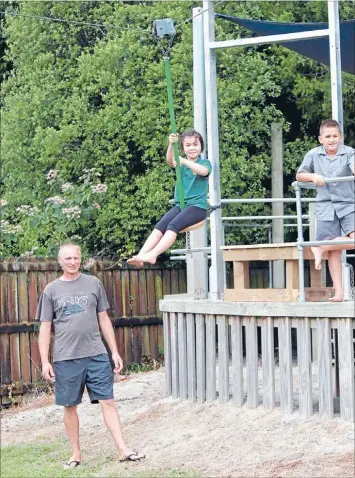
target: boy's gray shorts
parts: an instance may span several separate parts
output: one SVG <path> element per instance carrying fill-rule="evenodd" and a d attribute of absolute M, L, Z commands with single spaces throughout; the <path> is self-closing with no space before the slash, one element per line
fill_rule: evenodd
<path fill-rule="evenodd" d="M 113 398 L 113 392 L 114 374 L 112 370 L 108 355 L 104 353 L 99 355 L 83 358 L 54 362 L 56 402 L 57 405 L 68 406 L 73 406 L 81 403 L 84 390 L 86 385 L 91 403 L 98 403 L 99 400 L 107 400 Z"/>
<path fill-rule="evenodd" d="M 331 240 L 342 235 L 342 229 L 346 236 L 355 231 L 355 211 L 341 218 L 335 215 L 333 221 L 329 221 L 317 220 L 317 227 L 316 240 Z"/>

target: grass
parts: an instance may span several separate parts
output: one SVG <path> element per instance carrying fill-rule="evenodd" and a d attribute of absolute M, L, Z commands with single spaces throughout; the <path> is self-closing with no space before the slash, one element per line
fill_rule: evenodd
<path fill-rule="evenodd" d="M 76 468 L 67 470 L 63 468 L 63 463 L 70 455 L 69 443 L 65 440 L 56 440 L 45 444 L 23 445 L 10 445 L 1 448 L 0 467 L 0 478 L 51 478 L 88 477 L 113 478 L 126 477 L 149 478 L 185 478 L 192 477 L 196 478 L 200 475 L 192 470 L 188 470 L 184 468 L 172 469 L 152 469 L 147 467 L 147 470 L 134 470 L 134 465 L 120 464 L 117 460 L 117 468 L 110 456 L 109 461 L 112 463 L 107 463 L 107 457 L 99 454 L 95 459 Z M 108 465 L 111 470 L 106 472 L 100 471 L 105 469 Z"/>

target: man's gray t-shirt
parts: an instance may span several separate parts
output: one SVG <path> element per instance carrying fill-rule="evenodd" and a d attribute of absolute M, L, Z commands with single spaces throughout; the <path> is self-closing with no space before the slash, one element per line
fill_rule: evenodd
<path fill-rule="evenodd" d="M 322 146 L 312 149 L 306 154 L 302 163 L 297 172 L 300 173 L 315 173 L 328 178 L 336 177 L 353 176 L 352 168 L 354 168 L 355 162 L 355 152 L 353 148 L 344 145 L 340 145 L 337 152 L 333 157 L 329 157 L 324 147 Z M 335 213 L 340 218 L 352 213 L 355 211 L 355 194 L 354 181 L 349 181 L 345 182 L 336 182 L 328 183 L 324 186 L 317 187 L 317 193 L 316 212 L 318 220 L 329 221 L 333 221 Z"/>
<path fill-rule="evenodd" d="M 58 279 L 48 284 L 41 295 L 37 309 L 36 320 L 53 322 L 55 337 L 54 341 L 53 360 L 60 361 L 94 356 L 107 352 L 101 338 L 97 315 L 98 312 L 102 312 L 109 308 L 105 291 L 102 284 L 96 277 L 82 274 L 78 278 L 72 281 L 65 281 Z"/>

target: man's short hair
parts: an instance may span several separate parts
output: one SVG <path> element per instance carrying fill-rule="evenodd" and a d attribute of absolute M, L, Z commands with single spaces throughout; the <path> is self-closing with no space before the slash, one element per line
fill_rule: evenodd
<path fill-rule="evenodd" d="M 59 246 L 58 255 L 59 258 L 63 250 L 64 249 L 68 247 L 73 247 L 78 248 L 81 256 L 81 247 L 77 244 L 73 242 L 66 242 L 68 243 L 64 243 Z"/>
<path fill-rule="evenodd" d="M 328 127 L 329 128 L 338 128 L 339 132 L 341 133 L 340 125 L 339 125 L 338 121 L 337 121 L 333 119 L 326 119 L 321 122 L 320 129 L 319 133 L 322 134 L 324 128 Z"/>

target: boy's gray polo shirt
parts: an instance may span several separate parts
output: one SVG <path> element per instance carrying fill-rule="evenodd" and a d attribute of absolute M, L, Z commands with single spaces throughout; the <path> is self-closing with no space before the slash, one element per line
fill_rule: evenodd
<path fill-rule="evenodd" d="M 84 274 L 80 274 L 78 278 L 72 281 L 65 281 L 58 279 L 48 284 L 41 295 L 37 309 L 36 320 L 53 322 L 55 336 L 54 341 L 53 358 L 55 362 L 95 356 L 107 352 L 101 338 L 97 314 L 109 308 L 105 291 L 101 282 L 95 277 Z"/>
<path fill-rule="evenodd" d="M 311 150 L 306 154 L 302 163 L 297 172 L 300 173 L 315 173 L 323 176 L 327 178 L 336 177 L 352 176 L 355 163 L 355 149 L 341 144 L 335 156 L 331 157 L 328 156 L 323 146 L 318 147 Z M 329 183 L 324 186 L 317 187 L 317 200 L 316 209 L 317 219 L 325 221 L 333 221 L 335 212 L 339 219 L 355 211 L 355 194 L 354 181 L 348 182 Z"/>

